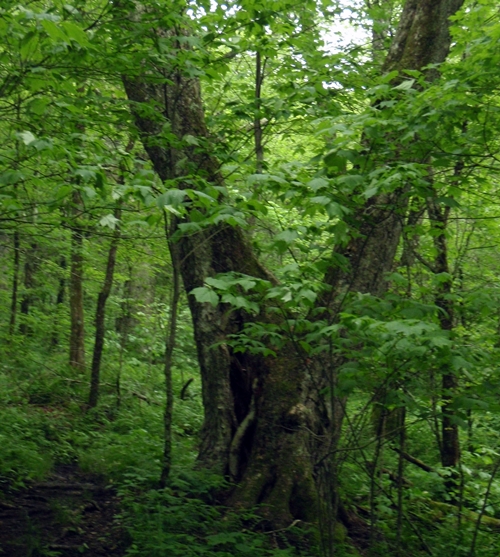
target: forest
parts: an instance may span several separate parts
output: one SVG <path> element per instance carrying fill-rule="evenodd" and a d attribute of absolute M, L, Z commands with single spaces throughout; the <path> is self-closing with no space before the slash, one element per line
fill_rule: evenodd
<path fill-rule="evenodd" d="M 0 554 L 6 557 L 247 557 L 497 557 L 500 553 L 500 278 L 500 174 L 500 142 L 495 122 L 500 116 L 500 7 L 489 0 L 1 0 L 0 19 Z"/>

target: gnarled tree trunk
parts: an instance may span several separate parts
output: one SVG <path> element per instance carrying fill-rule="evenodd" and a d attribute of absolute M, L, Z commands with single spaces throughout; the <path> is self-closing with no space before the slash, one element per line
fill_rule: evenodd
<path fill-rule="evenodd" d="M 286 527 L 296 518 L 316 523 L 320 512 L 317 490 L 332 468 L 325 465 L 332 453 L 342 413 L 334 398 L 322 395 L 323 387 L 331 385 L 338 361 L 323 357 L 307 361 L 291 340 L 274 358 L 234 353 L 225 343 L 228 335 L 239 332 L 255 318 L 240 309 L 228 315 L 227 307 L 197 302 L 191 294 L 189 298 L 201 371 L 205 412 L 199 456 L 200 465 L 231 475 L 240 483 L 229 499 L 233 505 L 248 507 L 258 504 L 273 527 Z M 185 75 L 179 67 L 165 68 L 165 74 L 153 73 L 146 59 L 141 74 L 125 76 L 124 85 L 145 147 L 161 180 L 177 180 L 178 187 L 184 187 L 182 177 L 193 173 L 216 186 L 222 183 L 217 162 L 211 157 L 198 80 Z M 327 291 L 320 301 L 325 319 L 334 321 L 340 297 L 350 290 L 380 295 L 386 290 L 384 274 L 390 270 L 400 237 L 407 193 L 404 183 L 396 193 L 376 196 L 354 216 L 352 225 L 359 232 L 341 252 L 349 264 L 344 270 L 332 265 L 325 276 Z M 242 230 L 220 223 L 190 235 L 181 235 L 174 248 L 178 250 L 184 286 L 188 293 L 214 274 L 233 271 L 276 282 L 259 262 Z M 462 0 L 409 0 L 405 6 L 397 35 L 384 67 L 385 71 L 396 69 L 417 69 L 444 60 L 449 46 L 448 17 L 460 7 Z M 170 38 L 172 50 L 185 48 L 186 42 L 178 40 L 186 31 L 171 30 L 156 32 Z M 165 148 L 166 139 L 159 140 L 166 118 L 170 131 L 177 139 Z M 278 322 L 278 317 L 264 307 L 258 317 L 259 322 Z M 188 136 L 197 138 L 199 145 L 184 145 L 181 139 Z"/>

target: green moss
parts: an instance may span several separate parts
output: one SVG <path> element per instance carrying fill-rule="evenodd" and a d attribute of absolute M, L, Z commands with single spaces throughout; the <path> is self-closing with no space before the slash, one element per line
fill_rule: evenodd
<path fill-rule="evenodd" d="M 348 531 L 346 527 L 340 522 L 336 522 L 334 527 L 333 538 L 333 539 L 336 544 L 342 544 L 346 542 L 348 534 Z"/>

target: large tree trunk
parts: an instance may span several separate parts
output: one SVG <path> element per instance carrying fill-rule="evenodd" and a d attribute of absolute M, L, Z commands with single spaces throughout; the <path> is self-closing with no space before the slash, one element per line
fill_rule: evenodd
<path fill-rule="evenodd" d="M 291 341 L 274 357 L 234 354 L 225 343 L 228 334 L 236 333 L 255 318 L 243 311 L 233 311 L 228 317 L 228 308 L 197 302 L 191 294 L 189 299 L 202 378 L 205 418 L 202 430 L 199 463 L 222 473 L 229 473 L 240 483 L 230 498 L 232 505 L 249 507 L 258 504 L 273 527 L 286 527 L 296 518 L 317 522 L 319 511 L 317 489 L 333 468 L 327 465 L 334 448 L 333 438 L 338 432 L 342 407 L 336 406 L 333 395 L 325 398 L 320 390 L 331 383 L 338 362 L 325 357 L 309 362 Z M 164 75 L 150 76 L 151 68 L 145 60 L 143 74 L 124 77 L 124 84 L 145 147 L 161 180 L 178 180 L 178 187 L 184 187 L 182 177 L 193 173 L 216 185 L 222 184 L 217 163 L 210 154 L 198 81 L 183 74 L 178 67 L 166 68 Z M 329 290 L 320 301 L 327 319 L 335 319 L 339 297 L 349 290 L 381 295 L 386 287 L 384 276 L 391 267 L 400 236 L 406 197 L 405 184 L 397 193 L 373 197 L 367 206 L 358 211 L 351 224 L 359 232 L 341 252 L 350 264 L 342 270 L 332 265 L 324 278 Z M 202 285 L 207 277 L 230 271 L 247 274 L 275 282 L 274 278 L 259 263 L 242 230 L 223 224 L 206 228 L 195 234 L 181 236 L 174 246 L 179 252 L 183 280 L 187 293 Z M 461 0 L 408 0 L 403 12 L 401 25 L 385 66 L 386 71 L 394 69 L 420 69 L 429 63 L 443 61 L 448 48 L 447 18 L 462 4 Z M 166 148 L 158 139 L 164 126 L 163 115 L 169 123 L 169 131 L 179 139 Z M 258 321 L 279 323 L 277 315 L 262 308 Z M 175 36 L 185 32 L 161 32 L 170 38 L 172 49 L 186 48 Z M 198 138 L 199 146 L 182 145 L 185 136 Z M 139 107 L 144 102 L 156 111 L 154 119 Z"/>

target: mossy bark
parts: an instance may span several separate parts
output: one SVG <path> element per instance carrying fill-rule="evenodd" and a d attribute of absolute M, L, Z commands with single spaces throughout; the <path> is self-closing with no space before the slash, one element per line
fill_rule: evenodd
<path fill-rule="evenodd" d="M 234 354 L 226 343 L 228 334 L 241 332 L 244 326 L 256 318 L 243 311 L 228 312 L 228 307 L 199 303 L 189 294 L 200 368 L 205 416 L 201 434 L 199 464 L 222 473 L 228 473 L 232 440 L 254 404 L 255 418 L 242 443 L 237 475 L 238 485 L 228 499 L 233 506 L 248 508 L 257 504 L 273 529 L 287 527 L 296 519 L 317 523 L 321 508 L 320 498 L 331 495 L 324 487 L 323 480 L 334 473 L 331 461 L 342 418 L 342 404 L 323 394 L 325 387 L 332 386 L 332 379 L 341 360 L 327 356 L 308 359 L 291 343 L 279 349 L 276 357 L 265 358 L 248 354 Z M 125 88 L 143 144 L 161 180 L 175 180 L 178 188 L 193 187 L 183 183 L 183 177 L 194 173 L 211 184 L 222 185 L 217 162 L 211 154 L 209 135 L 205 125 L 199 84 L 196 78 L 187 76 L 175 62 L 175 52 L 188 48 L 185 41 L 178 40 L 186 31 L 151 30 L 172 43 L 173 66 L 155 74 L 147 58 L 143 60 L 143 73 L 123 78 Z M 327 293 L 319 302 L 327 319 L 334 320 L 339 298 L 347 291 L 359 291 L 381 296 L 386 288 L 385 273 L 390 270 L 400 237 L 407 192 L 403 184 L 395 194 L 376 196 L 353 216 L 353 224 L 357 229 L 356 237 L 341 252 L 350 264 L 343 269 L 332 266 L 325 275 Z M 178 251 L 184 285 L 187 293 L 202 285 L 207 277 L 230 271 L 247 274 L 275 282 L 271 274 L 260 264 L 243 230 L 224 224 L 207 227 L 194 234 L 180 236 L 172 248 Z M 461 0 L 438 0 L 433 2 L 409 0 L 403 9 L 402 26 L 384 69 L 420 69 L 429 63 L 441 61 L 445 58 L 417 36 L 437 13 L 444 28 L 435 35 L 441 53 L 448 49 L 447 17 L 461 5 Z M 262 322 L 277 320 L 276 314 L 263 307 L 257 319 Z M 186 145 L 181 139 L 195 136 L 197 145 Z M 165 124 L 174 140 L 164 139 Z"/>

